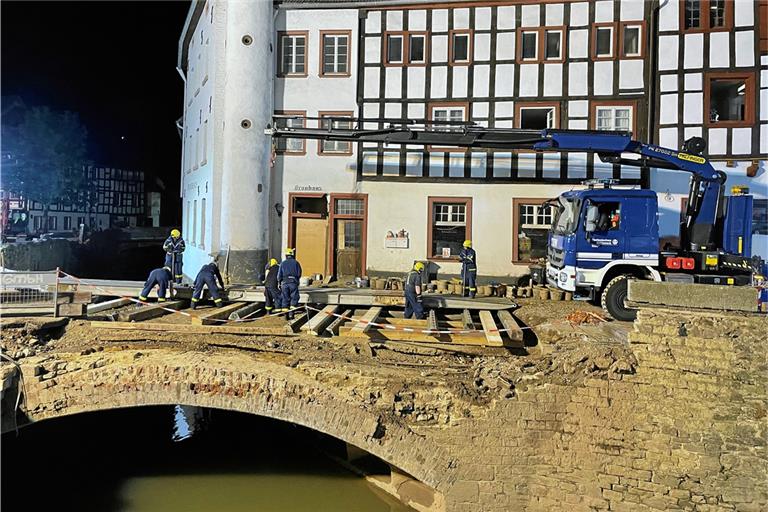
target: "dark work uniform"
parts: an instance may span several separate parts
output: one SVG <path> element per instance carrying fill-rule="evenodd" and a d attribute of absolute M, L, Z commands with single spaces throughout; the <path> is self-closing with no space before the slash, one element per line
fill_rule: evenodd
<path fill-rule="evenodd" d="M 462 278 L 464 287 L 463 296 L 468 296 L 472 298 L 476 297 L 477 258 L 475 250 L 471 248 L 465 248 L 460 252 L 459 257 L 462 263 Z"/>
<path fill-rule="evenodd" d="M 301 266 L 293 256 L 287 255 L 285 259 L 280 263 L 277 278 L 281 285 L 282 294 L 281 303 L 282 311 L 289 311 L 289 305 L 291 310 L 297 308 L 299 301 L 299 283 L 302 272 Z M 292 314 L 288 314 L 288 318 L 292 318 Z"/>
<path fill-rule="evenodd" d="M 278 284 L 278 277 L 279 265 L 266 266 L 265 290 L 264 291 L 266 308 L 267 312 L 270 312 L 274 309 L 280 310 L 282 301 Z"/>
<path fill-rule="evenodd" d="M 417 294 L 416 289 L 417 285 L 423 293 L 422 274 L 414 269 L 410 271 L 407 275 L 405 283 L 405 293 L 406 305 L 404 313 L 404 318 L 409 319 L 413 314 L 416 319 L 424 319 L 424 311 L 421 302 L 421 294 Z"/>
<path fill-rule="evenodd" d="M 197 275 L 194 284 L 194 289 L 192 298 L 193 306 L 200 300 L 204 286 L 207 286 L 210 295 L 213 299 L 215 304 L 219 307 L 222 303 L 222 299 L 220 298 L 219 287 L 224 288 L 223 280 L 217 265 L 212 262 L 203 266 Z"/>
<path fill-rule="evenodd" d="M 182 237 L 174 238 L 170 236 L 164 241 L 163 248 L 166 251 L 165 266 L 172 268 L 174 276 L 174 281 L 180 283 L 183 276 L 182 272 L 183 258 L 183 253 L 185 249 L 185 243 Z"/>
<path fill-rule="evenodd" d="M 163 303 L 166 299 L 166 293 L 172 278 L 169 268 L 165 267 L 152 270 L 139 297 L 139 300 L 146 301 L 148 297 L 155 285 L 159 285 L 158 296 L 158 301 Z"/>

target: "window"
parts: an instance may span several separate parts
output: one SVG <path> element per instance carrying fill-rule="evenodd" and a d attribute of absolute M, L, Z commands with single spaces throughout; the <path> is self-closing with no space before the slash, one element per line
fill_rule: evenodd
<path fill-rule="evenodd" d="M 610 59 L 614 57 L 614 25 L 612 22 L 611 24 L 595 26 L 593 29 L 593 59 L 597 60 Z"/>
<path fill-rule="evenodd" d="M 467 119 L 468 103 L 443 103 L 441 104 L 434 104 L 429 106 L 429 119 L 438 123 L 433 126 L 434 131 L 460 131 L 464 123 Z M 457 151 L 466 151 L 466 148 L 449 148 L 432 146 L 427 149 L 449 149 Z"/>
<path fill-rule="evenodd" d="M 707 75 L 704 94 L 708 112 L 706 119 L 706 124 L 720 126 L 734 126 L 751 125 L 754 121 L 754 74 L 722 73 L 712 73 Z"/>
<path fill-rule="evenodd" d="M 302 77 L 307 75 L 307 32 L 279 32 L 279 76 L 287 77 L 294 76 Z"/>
<path fill-rule="evenodd" d="M 72 217 L 68 216 L 64 216 L 63 219 L 63 229 L 66 230 L 71 230 L 72 228 Z"/>
<path fill-rule="evenodd" d="M 322 53 L 321 60 L 322 64 L 320 76 L 326 77 L 335 76 L 350 76 L 350 50 L 349 45 L 351 33 L 349 31 L 339 32 L 329 32 L 321 31 L 322 47 Z"/>
<path fill-rule="evenodd" d="M 204 249 L 205 236 L 206 230 L 206 199 L 202 197 L 201 202 L 201 220 L 200 224 L 201 228 L 199 248 Z"/>
<path fill-rule="evenodd" d="M 622 131 L 630 131 L 632 115 L 630 107 L 597 107 L 596 111 L 597 115 L 597 130 Z"/>
<path fill-rule="evenodd" d="M 80 226 L 85 224 L 85 217 L 77 217 L 77 227 L 79 228 Z"/>
<path fill-rule="evenodd" d="M 403 63 L 403 35 L 401 34 L 395 35 L 391 34 L 386 36 L 386 51 L 387 63 L 394 64 L 398 64 Z"/>
<path fill-rule="evenodd" d="M 521 45 L 521 60 L 537 60 L 538 56 L 538 32 L 522 32 Z"/>
<path fill-rule="evenodd" d="M 324 129 L 328 129 L 332 126 L 336 128 L 343 128 L 352 129 L 351 112 L 320 112 L 320 128 Z M 321 155 L 352 155 L 352 143 L 343 141 L 332 141 L 320 140 L 318 143 L 318 153 Z M 348 118 L 351 120 L 347 121 L 338 118 Z"/>
<path fill-rule="evenodd" d="M 591 114 L 593 119 L 591 128 L 596 130 L 619 131 L 624 131 L 632 133 L 636 132 L 636 103 L 633 101 L 613 101 L 609 102 L 592 102 Z"/>
<path fill-rule="evenodd" d="M 455 30 L 450 32 L 450 55 L 449 60 L 451 64 L 467 64 L 471 63 L 472 47 L 472 32 L 468 30 Z"/>
<path fill-rule="evenodd" d="M 551 226 L 553 218 L 553 211 L 550 205 L 546 204 L 544 199 L 513 199 L 513 230 L 513 260 L 520 262 L 530 262 L 546 256 L 548 232 Z"/>
<path fill-rule="evenodd" d="M 518 49 L 518 60 L 522 62 L 538 62 L 555 61 L 562 62 L 565 55 L 565 46 L 564 27 L 542 27 L 534 29 L 525 29 L 520 31 L 517 39 Z"/>
<path fill-rule="evenodd" d="M 457 259 L 463 247 L 464 240 L 471 239 L 472 198 L 437 198 L 429 197 L 429 204 L 428 253 L 431 258 L 442 259 Z"/>
<path fill-rule="evenodd" d="M 365 204 L 363 199 L 351 199 L 336 199 L 335 204 L 335 209 L 334 213 L 337 215 L 365 215 Z"/>
<path fill-rule="evenodd" d="M 562 49 L 562 40 L 563 32 L 559 30 L 547 30 L 545 33 L 545 60 L 560 60 L 563 58 Z"/>
<path fill-rule="evenodd" d="M 752 234 L 768 235 L 768 200 L 764 199 L 753 199 L 753 221 Z"/>
<path fill-rule="evenodd" d="M 681 11 L 682 20 L 681 25 L 685 31 L 710 31 L 729 30 L 732 24 L 733 4 L 733 0 L 683 0 L 684 5 Z"/>
<path fill-rule="evenodd" d="M 422 34 L 417 35 L 409 35 L 409 61 L 411 64 L 420 63 L 426 63 L 426 36 Z"/>
<path fill-rule="evenodd" d="M 413 65 L 417 66 L 422 65 L 426 65 L 428 53 L 428 34 L 425 32 L 395 32 L 385 34 L 384 41 L 384 46 L 385 64 L 397 66 Z"/>
<path fill-rule="evenodd" d="M 58 226 L 58 218 L 55 216 L 52 216 L 48 217 L 48 229 L 51 230 L 56 230 Z"/>
<path fill-rule="evenodd" d="M 526 129 L 540 130 L 548 128 L 557 128 L 559 124 L 559 106 L 556 104 L 532 103 L 527 104 L 523 103 L 517 103 L 516 108 L 517 128 Z"/>
<path fill-rule="evenodd" d="M 208 145 L 208 120 L 206 120 L 203 125 L 202 138 L 202 159 L 200 165 L 204 165 L 207 163 Z"/>
<path fill-rule="evenodd" d="M 276 152 L 280 154 L 285 154 L 302 155 L 306 153 L 305 139 L 277 138 L 274 143 Z M 280 111 L 275 114 L 295 117 L 277 117 L 274 121 L 276 126 L 284 128 L 301 128 L 305 127 L 305 121 L 306 113 L 303 111 Z"/>
<path fill-rule="evenodd" d="M 197 211 L 198 205 L 198 201 L 194 199 L 193 203 L 192 218 L 192 234 L 191 241 L 192 245 L 196 245 L 197 235 L 197 227 L 198 209 Z"/>
<path fill-rule="evenodd" d="M 619 230 L 621 226 L 621 202 L 594 202 L 593 205 L 597 207 L 596 232 L 606 232 L 608 231 Z"/>
<path fill-rule="evenodd" d="M 643 57 L 645 47 L 643 38 L 644 28 L 644 24 L 640 23 L 621 23 L 621 29 L 620 54 L 622 58 L 638 58 Z"/>

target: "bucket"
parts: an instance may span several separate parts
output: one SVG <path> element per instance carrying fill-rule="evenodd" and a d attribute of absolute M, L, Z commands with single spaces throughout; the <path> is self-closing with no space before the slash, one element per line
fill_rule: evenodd
<path fill-rule="evenodd" d="M 368 288 L 370 285 L 370 281 L 368 277 L 363 277 L 361 280 L 361 286 L 364 288 Z"/>
<path fill-rule="evenodd" d="M 309 286 L 310 282 L 311 284 L 311 279 L 308 277 L 301 277 L 299 282 L 300 286 Z"/>

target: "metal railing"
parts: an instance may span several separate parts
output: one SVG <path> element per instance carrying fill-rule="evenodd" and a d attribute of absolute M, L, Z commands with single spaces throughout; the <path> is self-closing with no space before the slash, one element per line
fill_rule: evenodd
<path fill-rule="evenodd" d="M 57 312 L 59 269 L 51 271 L 6 271 L 0 272 L 0 316 L 8 316 L 51 315 L 55 317 Z"/>

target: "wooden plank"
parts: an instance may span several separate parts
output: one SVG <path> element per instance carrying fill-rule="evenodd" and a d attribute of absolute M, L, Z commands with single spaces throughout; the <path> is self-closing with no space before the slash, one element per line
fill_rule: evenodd
<path fill-rule="evenodd" d="M 337 317 L 333 316 L 339 309 L 339 307 L 334 305 L 329 305 L 324 307 L 321 311 L 316 313 L 308 322 L 304 328 L 312 334 L 317 336 L 325 332 L 326 327 L 330 325 Z"/>
<path fill-rule="evenodd" d="M 237 310 L 229 314 L 228 320 L 235 321 L 241 320 L 247 318 L 252 318 L 255 316 L 254 314 L 264 307 L 264 303 L 260 302 L 254 302 L 252 303 L 246 303 L 246 305 Z"/>
<path fill-rule="evenodd" d="M 150 305 L 143 305 L 134 311 L 128 312 L 123 312 L 119 313 L 118 318 L 120 321 L 127 322 L 138 322 L 164 315 L 170 313 L 166 309 L 177 310 L 182 308 L 185 303 L 184 301 L 168 301 Z"/>
<path fill-rule="evenodd" d="M 436 314 L 434 310 L 429 310 L 428 317 L 428 329 L 431 330 L 438 330 L 437 320 L 436 318 Z"/>
<path fill-rule="evenodd" d="M 253 335 L 293 335 L 293 333 L 288 333 L 284 327 L 248 327 L 227 325 L 217 326 L 208 326 L 185 324 L 174 324 L 155 322 L 121 322 L 91 321 L 90 325 L 95 328 L 117 329 L 130 330 L 134 331 L 138 330 L 183 333 L 218 334 Z"/>
<path fill-rule="evenodd" d="M 503 341 L 500 334 L 497 330 L 497 326 L 490 311 L 486 310 L 481 310 L 479 314 L 486 340 L 488 345 L 493 346 L 503 346 Z"/>
<path fill-rule="evenodd" d="M 91 304 L 87 306 L 87 314 L 90 315 L 94 314 L 111 309 L 113 309 L 126 306 L 133 303 L 133 301 L 127 298 L 119 298 L 95 304 Z"/>
<path fill-rule="evenodd" d="M 292 332 L 299 332 L 302 325 L 306 322 L 308 318 L 305 312 L 299 310 L 295 310 L 294 315 L 295 315 L 294 319 L 288 321 L 287 328 Z"/>
<path fill-rule="evenodd" d="M 356 325 L 351 329 L 350 336 L 357 337 L 365 337 L 364 334 L 369 331 L 371 327 L 370 323 L 375 322 L 381 314 L 383 307 L 371 307 L 360 319 Z"/>
<path fill-rule="evenodd" d="M 468 309 L 464 309 L 462 313 L 462 318 L 463 328 L 467 330 L 475 330 L 475 326 L 471 315 L 471 311 Z"/>
<path fill-rule="evenodd" d="M 62 304 L 57 304 L 57 316 L 70 317 L 78 317 L 85 316 L 86 312 L 86 304 L 82 303 L 66 303 Z"/>
<path fill-rule="evenodd" d="M 379 319 L 379 323 L 384 323 L 392 325 L 415 328 L 421 329 L 425 329 L 429 328 L 428 320 L 406 319 L 394 317 L 383 317 Z M 459 321 L 448 321 L 438 320 L 437 322 L 438 328 L 464 329 L 463 323 Z"/>
<path fill-rule="evenodd" d="M 333 335 L 338 335 L 340 326 L 353 314 L 353 310 L 349 309 L 346 309 L 337 317 L 326 327 L 326 332 L 329 332 Z"/>
<path fill-rule="evenodd" d="M 228 319 L 231 314 L 247 304 L 244 302 L 236 302 L 225 306 L 207 309 L 202 311 L 201 313 L 192 313 L 192 325 L 206 325 L 221 324 L 220 320 Z"/>
<path fill-rule="evenodd" d="M 440 335 L 431 335 L 419 332 L 406 332 L 398 330 L 382 329 L 373 329 L 367 333 L 367 337 L 372 340 L 393 341 L 406 341 L 442 344 L 488 346 L 485 336 L 479 333 L 466 334 Z M 354 327 L 342 326 L 339 330 L 339 336 L 359 337 L 350 333 Z"/>
<path fill-rule="evenodd" d="M 511 346 L 519 347 L 523 347 L 523 332 L 513 316 L 509 311 L 504 310 L 497 312 L 497 315 L 512 343 Z"/>

